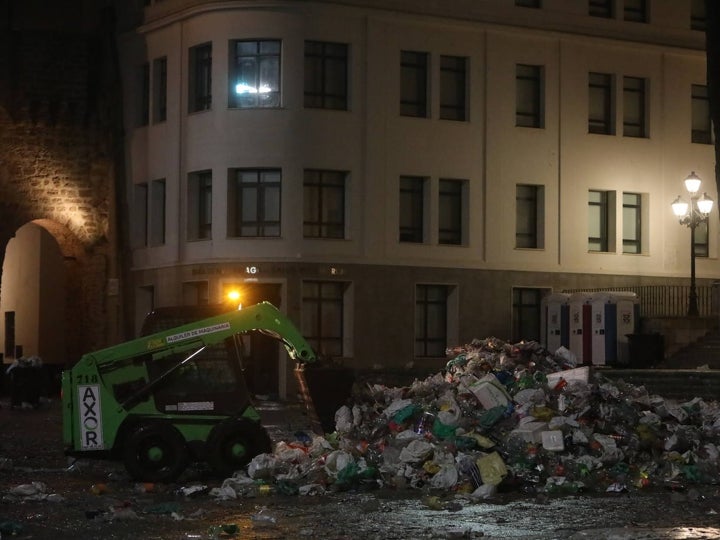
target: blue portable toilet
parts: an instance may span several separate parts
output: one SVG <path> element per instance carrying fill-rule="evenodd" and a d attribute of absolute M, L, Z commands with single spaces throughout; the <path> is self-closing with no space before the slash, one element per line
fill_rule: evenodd
<path fill-rule="evenodd" d="M 565 293 L 553 293 L 544 297 L 541 302 L 541 333 L 542 345 L 551 352 L 557 351 L 561 346 L 569 349 L 569 301 L 570 295 Z"/>
<path fill-rule="evenodd" d="M 629 351 L 627 334 L 633 334 L 638 322 L 639 300 L 636 294 L 632 292 L 611 292 L 594 293 L 591 300 L 592 328 L 592 363 L 599 366 L 627 364 L 629 360 Z"/>
<path fill-rule="evenodd" d="M 578 364 L 592 364 L 592 331 L 591 324 L 592 294 L 580 292 L 570 295 L 569 302 L 569 350 L 575 354 Z"/>

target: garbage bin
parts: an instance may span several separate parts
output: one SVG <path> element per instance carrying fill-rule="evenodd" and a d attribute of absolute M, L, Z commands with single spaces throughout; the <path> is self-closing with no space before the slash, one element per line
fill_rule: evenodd
<path fill-rule="evenodd" d="M 661 364 L 664 359 L 664 335 L 657 333 L 650 334 L 627 334 L 629 350 L 629 362 L 623 367 L 636 368 L 649 368 Z"/>

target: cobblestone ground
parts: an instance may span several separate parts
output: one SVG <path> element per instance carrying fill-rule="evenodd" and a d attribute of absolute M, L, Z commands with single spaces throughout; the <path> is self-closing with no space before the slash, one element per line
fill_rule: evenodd
<path fill-rule="evenodd" d="M 200 469 L 191 469 L 174 485 L 157 485 L 149 492 L 128 479 L 119 463 L 82 460 L 71 464 L 62 453 L 60 403 L 54 400 L 40 410 L 10 410 L 6 401 L 0 401 L 0 530 L 3 538 L 64 539 L 150 539 L 167 540 L 217 538 L 423 539 L 427 538 L 622 539 L 707 539 L 720 537 L 720 493 L 716 486 L 672 492 L 662 490 L 613 494 L 605 496 L 544 497 L 505 493 L 489 501 L 472 502 L 441 494 L 437 497 L 414 490 L 384 490 L 341 492 L 320 496 L 272 496 L 219 501 L 200 488 L 218 487 L 222 480 L 208 478 Z M 272 437 L 276 441 L 310 425 L 299 407 L 265 403 L 259 406 Z M 40 493 L 27 495 L 14 494 L 19 486 L 42 488 Z"/>

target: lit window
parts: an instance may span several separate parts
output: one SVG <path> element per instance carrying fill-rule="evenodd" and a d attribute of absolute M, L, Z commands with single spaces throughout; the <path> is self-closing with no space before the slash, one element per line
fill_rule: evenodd
<path fill-rule="evenodd" d="M 280 107 L 280 62 L 281 42 L 277 40 L 245 41 L 231 41 L 230 67 L 229 80 L 230 84 L 229 93 L 229 108 L 249 108 Z"/>

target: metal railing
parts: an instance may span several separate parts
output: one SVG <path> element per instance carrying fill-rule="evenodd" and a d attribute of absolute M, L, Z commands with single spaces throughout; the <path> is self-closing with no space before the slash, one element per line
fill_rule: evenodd
<path fill-rule="evenodd" d="M 600 292 L 633 292 L 637 294 L 639 301 L 639 317 L 682 317 L 687 315 L 690 290 L 690 286 L 680 285 L 648 285 L 646 286 L 612 287 L 572 289 L 566 289 L 561 292 L 568 293 L 583 292 L 587 293 Z M 713 307 L 713 292 L 716 287 L 711 285 L 696 286 L 698 310 L 701 317 L 711 316 L 717 313 L 717 306 Z"/>

